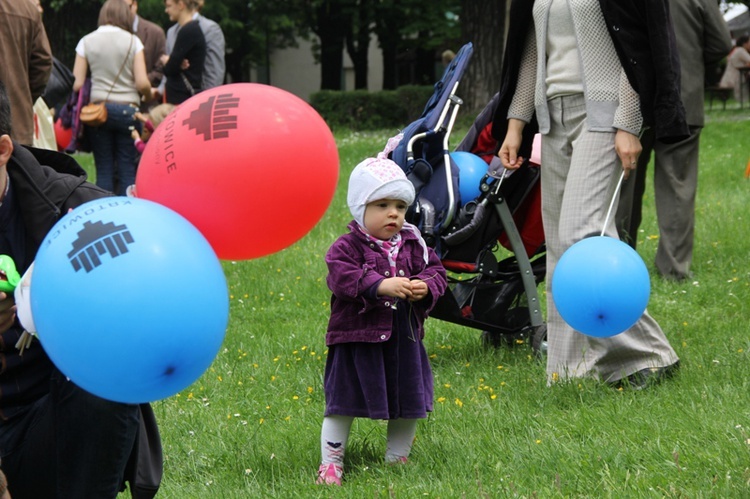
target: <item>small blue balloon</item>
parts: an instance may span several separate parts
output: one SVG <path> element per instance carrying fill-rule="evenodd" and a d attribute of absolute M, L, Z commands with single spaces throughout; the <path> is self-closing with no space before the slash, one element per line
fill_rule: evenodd
<path fill-rule="evenodd" d="M 154 202 L 134 198 L 112 197 L 88 202 L 64 216 L 45 237 L 36 256 L 30 290 L 31 309 L 42 346 L 56 366 L 75 383 L 95 395 L 118 402 L 139 403 L 158 400 L 175 394 L 199 378 L 211 364 L 223 341 L 229 317 L 228 289 L 221 265 L 211 246 L 198 230 L 179 214 Z"/>
<path fill-rule="evenodd" d="M 468 202 L 477 198 L 481 194 L 480 186 L 483 179 L 488 170 L 488 164 L 480 157 L 472 153 L 463 151 L 450 152 L 450 156 L 459 168 L 459 190 L 462 206 Z"/>
<path fill-rule="evenodd" d="M 645 311 L 650 295 L 650 281 L 648 271 L 640 255 L 626 243 L 610 237 L 599 236 L 584 239 L 571 246 L 558 261 L 552 279 L 552 296 L 557 309 L 564 320 L 574 329 L 584 334 L 595 337 L 610 337 L 625 331 L 635 324 Z"/>

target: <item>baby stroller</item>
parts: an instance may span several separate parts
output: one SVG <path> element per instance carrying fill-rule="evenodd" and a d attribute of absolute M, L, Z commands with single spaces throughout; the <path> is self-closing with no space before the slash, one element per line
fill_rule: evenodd
<path fill-rule="evenodd" d="M 484 159 L 490 165 L 479 186 L 480 195 L 475 199 L 461 200 L 459 188 L 459 167 L 451 157 L 448 144 L 458 111 L 463 102 L 456 94 L 460 80 L 470 60 L 473 49 L 471 42 L 462 47 L 435 86 L 435 90 L 420 117 L 403 130 L 403 137 L 390 156 L 402 168 L 415 187 L 417 199 L 407 212 L 407 220 L 419 227 L 426 242 L 435 249 L 449 273 L 449 289 L 432 311 L 431 317 L 481 330 L 483 341 L 488 344 L 530 342 L 535 353 L 542 354 L 546 351 L 546 325 L 543 320 L 537 286 L 544 278 L 545 264 L 539 188 L 539 165 L 527 161 L 517 171 L 505 171 L 495 154 L 499 146 L 489 133 L 498 98 L 497 94 L 480 114 L 456 150 L 473 152 Z"/>

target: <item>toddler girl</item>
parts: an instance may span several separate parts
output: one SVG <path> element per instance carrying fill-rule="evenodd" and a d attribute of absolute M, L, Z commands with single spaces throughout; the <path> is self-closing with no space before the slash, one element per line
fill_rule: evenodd
<path fill-rule="evenodd" d="M 324 382 L 326 406 L 321 435 L 322 463 L 319 468 L 317 483 L 341 485 L 345 447 L 354 417 L 388 420 L 385 460 L 390 463 L 406 463 L 415 436 L 417 419 L 426 417 L 433 407 L 433 379 L 428 357 L 422 342 L 424 320 L 446 288 L 446 274 L 435 252 L 425 244 L 417 228 L 403 220 L 407 209 L 415 199 L 414 187 L 401 170 L 384 152 L 375 159 L 368 159 L 359 164 L 351 174 L 347 202 L 354 219 L 348 226 L 350 232 L 340 237 L 325 255 L 329 271 L 327 282 L 332 292 L 331 312 L 326 339 L 328 351 Z"/>
<path fill-rule="evenodd" d="M 134 140 L 134 144 L 139 154 L 142 154 L 145 149 L 146 143 L 155 129 L 163 120 L 169 114 L 175 109 L 175 105 L 167 103 L 163 103 L 156 106 L 150 110 L 148 114 L 143 114 L 137 111 L 133 117 L 143 123 L 143 131 L 142 136 L 135 127 L 131 132 L 131 136 Z"/>

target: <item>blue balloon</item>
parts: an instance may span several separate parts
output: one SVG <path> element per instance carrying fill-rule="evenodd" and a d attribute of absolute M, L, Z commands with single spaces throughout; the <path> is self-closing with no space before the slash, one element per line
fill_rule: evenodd
<path fill-rule="evenodd" d="M 463 151 L 450 152 L 450 156 L 459 168 L 459 190 L 462 206 L 468 202 L 477 198 L 481 194 L 480 186 L 484 176 L 488 170 L 488 164 L 480 157 L 472 153 Z"/>
<path fill-rule="evenodd" d="M 552 279 L 552 296 L 557 309 L 564 320 L 574 329 L 584 334 L 595 337 L 610 337 L 625 331 L 635 324 L 645 311 L 650 295 L 650 282 L 648 270 L 639 254 L 626 243 L 610 237 L 599 236 L 584 239 L 571 246 L 558 261 Z"/>
<path fill-rule="evenodd" d="M 228 289 L 221 264 L 208 242 L 198 230 L 179 214 L 154 202 L 135 198 L 111 197 L 88 202 L 64 216 L 45 237 L 36 256 L 30 290 L 31 309 L 41 344 L 55 365 L 76 384 L 95 395 L 118 402 L 140 403 L 158 400 L 175 394 L 199 378 L 211 364 L 223 342 L 229 315 Z"/>

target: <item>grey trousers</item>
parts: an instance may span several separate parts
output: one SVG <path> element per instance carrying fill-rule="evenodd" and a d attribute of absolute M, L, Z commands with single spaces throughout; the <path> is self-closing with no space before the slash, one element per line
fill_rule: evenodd
<path fill-rule="evenodd" d="M 646 311 L 632 328 L 618 335 L 608 338 L 595 338 L 579 333 L 566 324 L 557 311 L 552 294 L 551 283 L 556 263 L 567 248 L 588 235 L 600 235 L 621 171 L 621 164 L 615 152 L 615 132 L 590 132 L 586 124 L 586 111 L 583 96 L 579 94 L 550 100 L 551 128 L 549 133 L 542 137 L 541 176 L 543 219 L 547 251 L 547 317 L 548 339 L 547 374 L 549 382 L 561 379 L 589 376 L 608 382 L 613 382 L 643 369 L 668 366 L 676 362 L 678 358 L 657 322 Z M 605 235 L 618 238 L 613 216 L 608 222 Z"/>
<path fill-rule="evenodd" d="M 646 187 L 646 174 L 652 151 L 654 152 L 654 194 L 659 232 L 659 239 L 655 260 L 656 267 L 660 274 L 667 278 L 681 280 L 689 277 L 694 245 L 695 207 L 698 173 L 699 144 L 702 127 L 690 127 L 691 136 L 687 139 L 676 144 L 667 144 L 657 141 L 652 130 L 647 130 L 642 138 L 643 152 L 638 162 L 637 171 L 632 173 L 622 187 L 617 216 L 617 225 L 620 230 L 621 237 L 635 248 L 642 216 L 643 197 Z"/>

